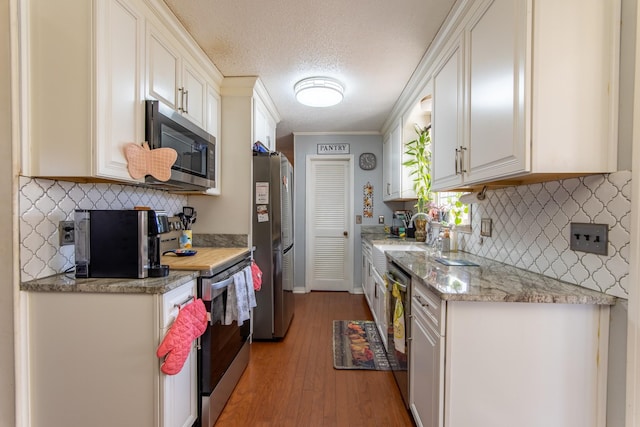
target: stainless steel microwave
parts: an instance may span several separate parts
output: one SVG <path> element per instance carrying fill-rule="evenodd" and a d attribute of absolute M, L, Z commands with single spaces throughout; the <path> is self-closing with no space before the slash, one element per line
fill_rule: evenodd
<path fill-rule="evenodd" d="M 215 148 L 216 138 L 195 125 L 177 112 L 158 101 L 146 100 L 145 138 L 151 149 L 162 148 L 174 148 L 178 155 L 176 162 L 172 167 L 170 180 L 166 181 L 160 181 L 150 176 L 145 177 L 146 183 L 163 189 L 184 190 L 200 190 L 215 187 Z"/>

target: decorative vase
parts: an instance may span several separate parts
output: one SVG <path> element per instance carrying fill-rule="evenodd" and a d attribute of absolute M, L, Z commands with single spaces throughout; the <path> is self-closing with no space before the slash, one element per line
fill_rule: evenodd
<path fill-rule="evenodd" d="M 423 218 L 417 218 L 414 220 L 415 230 L 415 237 L 416 241 L 421 242 L 425 242 L 426 240 L 426 230 L 427 220 Z"/>

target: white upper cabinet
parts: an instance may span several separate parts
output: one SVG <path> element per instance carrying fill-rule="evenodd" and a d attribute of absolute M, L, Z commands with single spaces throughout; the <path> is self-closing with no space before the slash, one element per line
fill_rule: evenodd
<path fill-rule="evenodd" d="M 220 136 L 221 108 L 221 102 L 220 95 L 217 90 L 209 85 L 207 86 L 206 107 L 206 117 L 205 130 L 216 138 L 215 153 L 216 164 L 215 167 L 215 188 L 210 188 L 206 190 L 206 195 L 220 195 L 221 183 L 220 163 L 221 155 L 221 146 L 222 144 Z"/>
<path fill-rule="evenodd" d="M 24 93 L 28 93 L 22 119 L 27 126 L 23 136 L 22 174 L 65 179 L 92 177 L 134 182 L 127 170 L 127 163 L 121 147 L 132 142 L 141 143 L 144 137 L 143 95 L 144 67 L 144 17 L 141 6 L 135 1 L 110 0 L 89 2 L 82 0 L 64 2 L 43 0 L 23 2 L 21 10 L 27 25 L 21 29 L 21 79 Z"/>
<path fill-rule="evenodd" d="M 415 129 L 423 129 L 431 124 L 432 112 L 431 102 L 433 89 L 432 81 L 427 81 L 414 94 L 417 101 L 409 105 L 401 116 L 392 122 L 389 130 L 385 135 L 383 139 L 383 201 L 401 201 L 414 200 L 416 196 L 414 185 L 414 167 L 403 165 L 407 161 L 412 160 L 406 153 L 408 143 L 420 137 Z"/>
<path fill-rule="evenodd" d="M 462 181 L 460 158 L 460 154 L 463 147 L 462 132 L 463 114 L 463 56 L 462 41 L 459 37 L 443 54 L 437 63 L 433 76 L 434 93 L 433 98 L 432 147 L 432 187 L 439 185 L 460 185 Z"/>
<path fill-rule="evenodd" d="M 268 148 L 274 152 L 276 149 L 276 124 L 275 120 L 264 102 L 259 96 L 254 99 L 254 130 L 253 128 L 254 134 L 253 141 L 255 142 L 259 141 Z"/>
<path fill-rule="evenodd" d="M 148 28 L 147 40 L 148 64 L 147 78 L 148 84 L 148 95 L 153 98 L 161 101 L 177 111 L 179 108 L 178 96 L 180 60 L 177 47 L 172 46 L 169 41 L 165 39 L 161 31 L 155 29 L 151 24 Z"/>
<path fill-rule="evenodd" d="M 389 132 L 384 136 L 383 141 L 383 171 L 382 169 L 383 177 L 383 201 L 391 200 L 391 191 L 392 169 L 392 154 L 391 133 Z"/>
<path fill-rule="evenodd" d="M 480 0 L 471 3 L 455 30 L 463 39 L 437 60 L 433 69 L 434 89 L 434 189 L 439 191 L 507 179 L 525 179 L 533 181 L 576 174 L 615 172 L 617 164 L 617 117 L 620 11 L 619 0 L 611 0 L 587 3 L 577 0 L 546 2 L 531 0 Z M 465 71 L 462 81 L 456 81 L 461 69 Z"/>
<path fill-rule="evenodd" d="M 524 91 L 526 40 L 526 2 L 509 0 L 491 0 L 483 3 L 470 22 L 466 34 L 469 61 L 466 99 L 468 122 L 466 145 L 462 144 L 460 150 L 461 163 L 464 169 L 458 171 L 465 181 L 479 181 L 508 175 L 528 170 L 526 162 Z"/>
<path fill-rule="evenodd" d="M 148 46 L 148 87 L 147 96 L 152 99 L 157 99 L 179 112 L 201 128 L 205 128 L 207 88 L 207 82 L 203 72 L 198 69 L 184 52 L 178 41 L 163 27 L 154 25 L 148 25 L 147 42 Z"/>
<path fill-rule="evenodd" d="M 402 133 L 401 122 L 399 119 L 393 126 L 384 140 L 383 145 L 384 169 L 383 175 L 384 181 L 384 189 L 383 200 L 388 201 L 395 200 L 400 198 L 402 182 L 401 166 L 402 158 Z"/>
<path fill-rule="evenodd" d="M 20 91 L 26 95 L 21 112 L 22 132 L 22 175 L 74 181 L 104 180 L 138 184 L 144 180 L 131 179 L 123 149 L 126 144 L 144 142 L 145 98 L 158 99 L 180 112 L 200 127 L 218 136 L 220 125 L 220 97 L 218 93 L 222 75 L 186 33 L 164 3 L 159 0 L 19 0 L 20 21 L 19 34 Z M 215 149 L 221 149 L 219 139 Z"/>

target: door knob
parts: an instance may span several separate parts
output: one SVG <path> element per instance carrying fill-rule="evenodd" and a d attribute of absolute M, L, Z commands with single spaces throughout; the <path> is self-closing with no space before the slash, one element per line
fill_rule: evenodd
<path fill-rule="evenodd" d="M 349 232 L 345 231 L 343 232 L 343 236 L 348 237 L 348 233 Z"/>

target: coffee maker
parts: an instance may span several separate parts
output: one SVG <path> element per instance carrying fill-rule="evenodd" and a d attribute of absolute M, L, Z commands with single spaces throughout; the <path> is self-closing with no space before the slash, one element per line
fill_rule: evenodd
<path fill-rule="evenodd" d="M 161 239 L 160 235 L 167 233 L 170 231 L 168 216 L 166 211 L 156 211 L 150 210 L 148 220 L 148 246 L 149 262 L 148 277 L 166 277 L 169 273 L 169 265 L 161 265 L 161 254 L 160 243 Z"/>
<path fill-rule="evenodd" d="M 163 277 L 168 275 L 169 267 L 160 263 L 160 235 L 169 232 L 168 216 L 165 211 L 143 210 L 76 210 L 74 215 L 75 253 L 75 276 L 79 278 L 132 278 Z"/>

